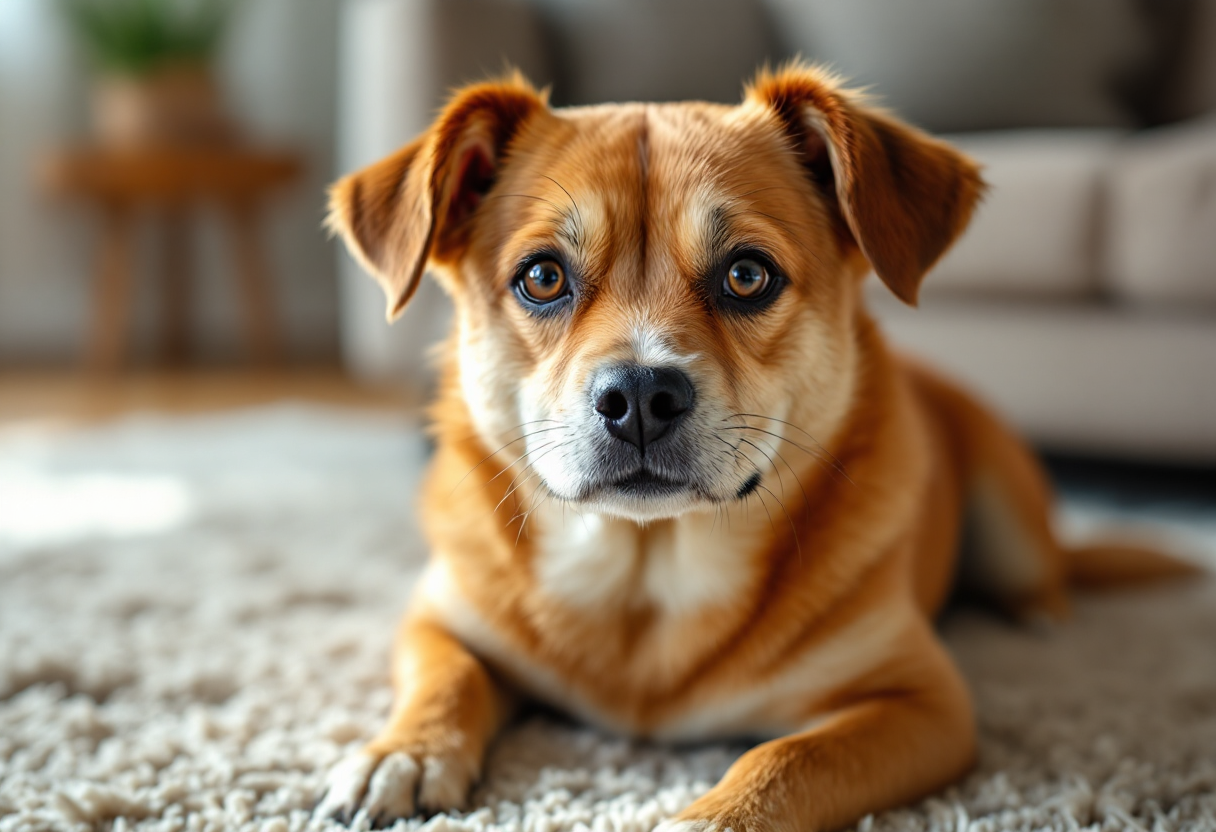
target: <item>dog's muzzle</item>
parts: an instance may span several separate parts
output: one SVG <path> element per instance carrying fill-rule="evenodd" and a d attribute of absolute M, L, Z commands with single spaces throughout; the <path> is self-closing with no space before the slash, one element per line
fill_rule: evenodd
<path fill-rule="evenodd" d="M 604 429 L 613 437 L 633 445 L 642 457 L 669 434 L 671 430 L 694 406 L 694 389 L 691 380 L 680 370 L 668 367 L 651 367 L 635 364 L 619 364 L 602 369 L 596 375 L 592 384 L 592 395 L 596 412 L 600 415 Z"/>
<path fill-rule="evenodd" d="M 593 466 L 584 494 L 607 491 L 637 499 L 669 495 L 695 488 L 697 479 L 692 462 L 696 455 L 680 427 L 693 412 L 696 396 L 692 380 L 680 369 L 623 363 L 604 367 L 594 375 L 589 386 L 590 402 L 598 422 Z"/>

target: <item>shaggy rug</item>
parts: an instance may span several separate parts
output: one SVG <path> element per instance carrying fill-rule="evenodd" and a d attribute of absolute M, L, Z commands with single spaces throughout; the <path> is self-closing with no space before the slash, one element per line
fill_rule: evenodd
<path fill-rule="evenodd" d="M 425 448 L 413 426 L 389 417 L 303 407 L 279 407 L 197 418 L 139 418 L 74 433 L 27 432 L 0 436 L 0 830 L 293 830 L 329 828 L 310 817 L 328 766 L 373 734 L 389 708 L 388 649 L 395 621 L 423 556 L 410 506 Z M 1018 630 L 980 612 L 957 613 L 942 627 L 979 700 L 981 764 L 964 782 L 918 805 L 864 819 L 859 830 L 1216 830 L 1216 580 L 1079 600 L 1074 621 L 1047 635 Z M 675 749 L 614 738 L 538 715 L 510 730 L 495 746 L 469 812 L 400 822 L 403 829 L 644 832 L 707 789 L 744 748 L 712 745 Z M 1184 508 L 1153 510 L 1139 519 L 1216 563 L 1216 517 Z M 1126 513 L 1073 501 L 1063 518 L 1073 533 L 1129 518 Z"/>

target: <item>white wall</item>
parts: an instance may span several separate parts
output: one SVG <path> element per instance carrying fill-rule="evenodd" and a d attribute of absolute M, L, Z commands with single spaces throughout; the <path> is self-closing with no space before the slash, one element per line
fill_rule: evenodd
<path fill-rule="evenodd" d="M 78 206 L 53 204 L 37 193 L 32 169 L 41 151 L 85 135 L 88 76 L 57 16 L 56 4 L 47 0 L 0 0 L 0 363 L 75 360 L 87 325 L 95 222 Z M 234 112 L 255 139 L 299 149 L 307 160 L 307 176 L 270 206 L 266 235 L 277 282 L 277 297 L 292 354 L 298 357 L 330 357 L 336 352 L 337 322 L 333 246 L 319 229 L 324 213 L 324 188 L 333 175 L 338 0 L 245 0 L 221 61 L 220 74 Z M 197 339 L 205 356 L 232 356 L 241 350 L 239 318 L 228 268 L 226 241 L 213 217 L 204 217 L 196 234 L 203 267 L 197 284 Z M 151 291 L 143 292 L 139 339 L 146 342 L 151 328 Z M 141 289 L 150 290 L 154 251 L 145 245 Z"/>
<path fill-rule="evenodd" d="M 342 5 L 339 70 L 338 155 L 341 170 L 350 172 L 377 160 L 416 137 L 430 124 L 438 107 L 454 87 L 498 72 L 508 64 L 520 67 L 539 83 L 549 79 L 548 41 L 534 9 L 522 0 L 346 0 Z M 381 291 L 350 258 L 342 254 L 339 267 L 342 316 L 341 337 L 342 355 L 348 370 L 363 377 L 396 380 L 416 389 L 427 389 L 435 380 L 428 348 L 448 332 L 452 305 L 433 280 L 424 280 L 401 318 L 390 327 L 384 320 L 385 300 Z"/>
<path fill-rule="evenodd" d="M 39 0 L 5 0 L 0 3 L 0 355 L 64 355 L 74 348 L 85 307 L 79 276 L 73 273 L 84 228 L 37 198 L 32 166 L 39 151 L 59 138 L 79 132 L 81 96 L 73 54 L 49 14 L 54 4 Z"/>
<path fill-rule="evenodd" d="M 344 172 L 353 171 L 384 157 L 425 130 L 434 112 L 438 84 L 434 38 L 433 3 L 428 0 L 349 0 L 344 4 L 340 38 L 338 163 Z M 342 357 L 348 370 L 366 379 L 402 381 L 415 389 L 426 389 L 434 380 L 426 350 L 446 333 L 451 315 L 450 303 L 433 281 L 425 279 L 401 318 L 391 326 L 385 320 L 385 298 L 381 290 L 345 252 L 339 258 Z"/>

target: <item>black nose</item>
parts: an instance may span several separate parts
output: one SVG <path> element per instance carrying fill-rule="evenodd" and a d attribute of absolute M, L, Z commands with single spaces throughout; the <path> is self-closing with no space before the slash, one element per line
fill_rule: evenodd
<path fill-rule="evenodd" d="M 598 373 L 592 387 L 596 410 L 603 418 L 605 429 L 614 436 L 635 445 L 643 454 L 647 446 L 661 438 L 678 419 L 692 408 L 694 396 L 693 386 L 687 375 L 677 369 L 628 364 L 608 367 Z"/>

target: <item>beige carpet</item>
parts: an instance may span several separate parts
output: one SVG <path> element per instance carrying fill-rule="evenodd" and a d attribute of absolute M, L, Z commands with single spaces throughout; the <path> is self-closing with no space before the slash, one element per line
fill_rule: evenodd
<path fill-rule="evenodd" d="M 328 764 L 372 734 L 388 709 L 387 656 L 390 634 L 421 554 L 411 518 L 411 495 L 423 448 L 411 428 L 380 418 L 317 409 L 274 408 L 206 418 L 129 421 L 79 434 L 0 436 L 0 830 L 293 830 L 313 828 L 310 813 Z M 1050 636 L 1019 631 L 981 614 L 958 615 L 946 625 L 947 637 L 977 692 L 982 735 L 981 766 L 966 782 L 917 806 L 864 820 L 861 829 L 951 830 L 1057 829 L 1216 830 L 1216 582 L 1081 600 L 1075 621 Z M 742 749 L 719 746 L 673 749 L 627 742 L 537 717 L 510 731 L 496 747 L 469 814 L 401 823 L 408 830 L 644 831 L 708 788 Z M 1216 557 L 1216 517 L 1164 511 L 1153 516 L 1193 548 Z M 1073 506 L 1071 527 L 1106 523 L 1101 507 Z"/>

